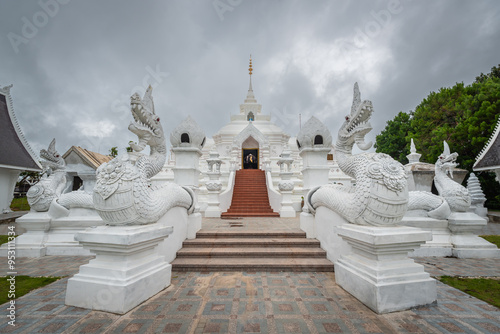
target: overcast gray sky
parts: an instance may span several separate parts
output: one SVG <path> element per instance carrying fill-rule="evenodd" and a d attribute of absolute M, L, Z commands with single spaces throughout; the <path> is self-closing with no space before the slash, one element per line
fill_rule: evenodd
<path fill-rule="evenodd" d="M 136 137 L 126 129 L 130 120 L 129 97 L 135 90 L 143 93 L 148 84 L 153 85 L 156 110 L 168 135 L 188 114 L 192 116 L 210 137 L 229 121 L 229 115 L 238 113 L 248 88 L 248 57 L 252 53 L 254 72 L 252 80 L 255 96 L 266 114 L 271 113 L 276 124 L 295 137 L 299 130 L 299 113 L 303 124 L 312 114 L 324 122 L 335 138 L 338 128 L 351 107 L 353 82 L 359 82 L 362 98 L 372 100 L 375 111 L 372 120 L 373 129 L 368 138 L 372 140 L 399 111 L 413 110 L 430 92 L 462 82 L 469 84 L 481 73 L 500 63 L 500 1 L 412 1 L 408 0 L 356 1 L 262 1 L 251 0 L 165 1 L 124 1 L 70 0 L 10 1 L 2 0 L 0 6 L 0 85 L 13 84 L 14 108 L 23 131 L 36 152 L 47 147 L 53 137 L 57 138 L 57 147 L 62 154 L 73 144 L 105 154 L 115 145 L 122 151 Z"/>

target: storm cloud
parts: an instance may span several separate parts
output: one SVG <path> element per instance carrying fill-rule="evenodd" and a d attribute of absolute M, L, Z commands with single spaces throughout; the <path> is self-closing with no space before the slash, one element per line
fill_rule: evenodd
<path fill-rule="evenodd" d="M 4 1 L 0 3 L 0 85 L 13 84 L 12 93 L 16 115 L 27 138 L 35 151 L 45 148 L 54 136 L 61 154 L 74 144 L 105 154 L 115 145 L 122 151 L 135 136 L 126 129 L 131 118 L 128 108 L 130 95 L 136 91 L 142 92 L 152 84 L 156 108 L 167 134 L 190 114 L 210 137 L 229 120 L 229 115 L 238 113 L 248 88 L 248 58 L 252 54 L 254 69 L 252 79 L 255 96 L 276 124 L 293 136 L 299 132 L 299 113 L 303 124 L 314 114 L 335 134 L 350 108 L 353 84 L 358 81 L 363 99 L 372 100 L 375 111 L 372 121 L 373 130 L 368 137 L 372 140 L 397 113 L 414 109 L 429 92 L 461 82 L 470 83 L 481 73 L 500 63 L 500 1 L 416 1 L 404 0 L 366 1 L 267 1 L 231 0 L 185 1 L 117 1 L 42 0 L 38 1 Z"/>

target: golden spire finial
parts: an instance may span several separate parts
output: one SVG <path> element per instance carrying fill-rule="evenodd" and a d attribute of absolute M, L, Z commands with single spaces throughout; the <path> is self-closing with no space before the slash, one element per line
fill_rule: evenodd
<path fill-rule="evenodd" d="M 251 77 L 253 69 L 252 66 L 252 60 L 251 55 L 250 53 L 249 68 L 249 74 Z"/>

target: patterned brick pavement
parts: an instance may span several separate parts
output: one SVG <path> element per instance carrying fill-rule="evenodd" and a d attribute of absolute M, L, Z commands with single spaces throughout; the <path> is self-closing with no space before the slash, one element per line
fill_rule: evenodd
<path fill-rule="evenodd" d="M 334 273 L 256 272 L 174 272 L 171 286 L 123 316 L 73 307 L 64 305 L 67 277 L 40 289 L 34 291 L 16 300 L 17 311 L 16 328 L 7 324 L 6 311 L 7 303 L 1 306 L 0 333 L 500 333 L 500 310 L 464 293 L 438 282 L 438 304 L 379 316 L 347 293 L 335 283 Z M 416 262 L 423 264 L 430 275 L 491 276 L 500 277 L 500 261 L 487 259 L 475 260 L 463 260 L 451 258 L 416 258 Z M 38 259 L 17 259 L 18 274 L 53 276 L 70 276 L 77 272 L 80 265 L 87 263 L 92 257 L 73 257 L 51 256 Z M 214 220 L 203 227 L 228 228 L 228 222 Z M 260 221 L 262 228 L 271 223 L 277 226 L 286 223 L 280 219 L 272 221 Z M 0 265 L 1 272 L 7 272 L 5 260 Z M 492 230 L 497 231 L 495 225 Z"/>
<path fill-rule="evenodd" d="M 500 332 L 500 310 L 457 290 L 438 282 L 438 301 L 436 305 L 378 316 L 335 284 L 334 273 L 252 272 L 234 272 L 208 273 L 191 272 L 187 273 L 174 273 L 171 286 L 125 315 L 121 316 L 102 312 L 98 312 L 64 305 L 64 300 L 67 277 L 17 300 L 17 324 L 15 328 L 4 323 L 0 325 L 0 333 L 496 333 Z"/>

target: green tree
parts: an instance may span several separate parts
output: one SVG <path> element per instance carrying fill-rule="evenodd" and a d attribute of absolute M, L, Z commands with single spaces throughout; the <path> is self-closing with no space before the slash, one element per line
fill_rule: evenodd
<path fill-rule="evenodd" d="M 493 77 L 500 78 L 500 64 L 497 66 L 495 66 L 491 68 L 491 72 L 490 73 L 485 75 L 482 73 L 478 76 L 476 78 L 476 82 L 483 82 L 489 78 Z"/>
<path fill-rule="evenodd" d="M 414 113 L 406 114 L 401 112 L 391 121 L 387 122 L 387 126 L 376 138 L 376 144 L 377 152 L 383 152 L 389 154 L 402 163 L 408 163 L 403 157 L 409 148 L 410 137 L 414 139 L 418 152 L 422 154 L 421 161 L 434 163 L 443 151 L 443 140 L 447 140 L 451 150 L 460 154 L 457 160 L 459 167 L 471 171 L 476 158 L 493 132 L 500 114 L 500 66 L 492 68 L 492 72 L 485 75 L 481 74 L 470 86 L 459 83 L 449 88 L 442 88 L 437 92 L 431 92 L 415 109 Z M 477 173 L 484 192 L 488 200 L 486 204 L 490 208 L 500 208 L 500 187 L 490 172 Z"/>
<path fill-rule="evenodd" d="M 109 156 L 113 157 L 113 158 L 117 156 L 118 155 L 118 151 L 117 147 L 112 147 L 109 151 Z"/>
<path fill-rule="evenodd" d="M 376 152 L 382 152 L 388 154 L 401 163 L 405 165 L 408 161 L 406 157 L 409 153 L 409 145 L 411 138 L 407 137 L 410 130 L 410 123 L 412 115 L 411 113 L 405 113 L 401 111 L 397 114 L 393 120 L 389 120 L 384 130 L 380 134 L 376 136 L 376 142 L 374 146 L 376 148 Z"/>

